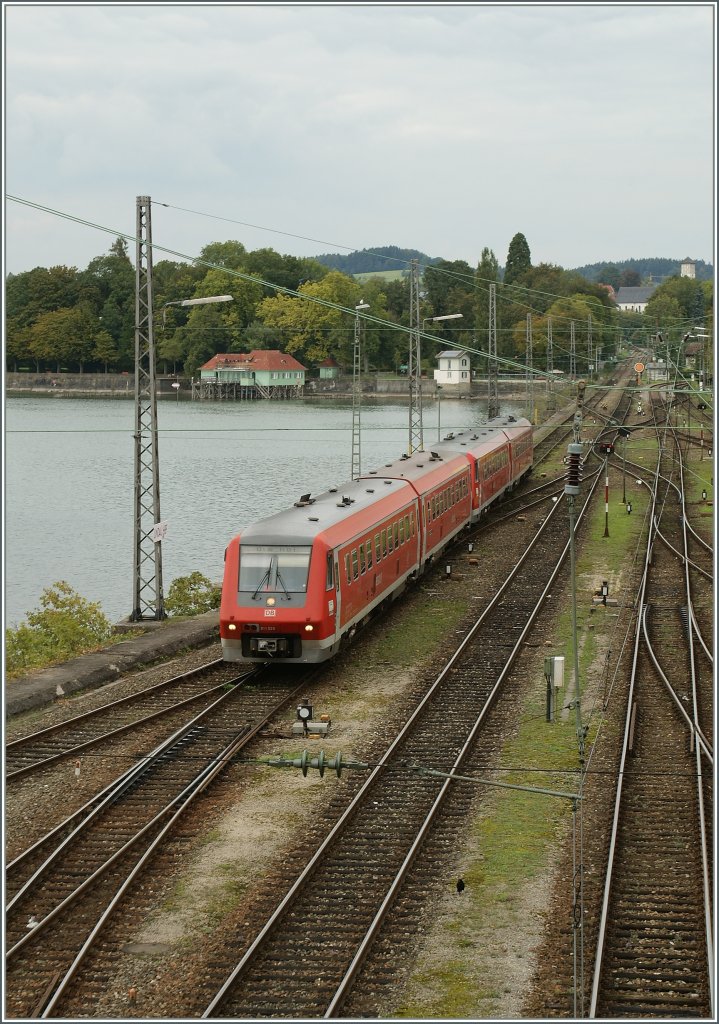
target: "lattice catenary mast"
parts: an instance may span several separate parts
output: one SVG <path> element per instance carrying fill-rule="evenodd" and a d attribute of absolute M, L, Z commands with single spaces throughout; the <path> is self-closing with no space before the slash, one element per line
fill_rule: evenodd
<path fill-rule="evenodd" d="M 491 283 L 489 289 L 488 356 L 488 403 L 487 416 L 489 420 L 500 415 L 500 409 L 498 391 L 497 337 L 496 316 L 496 285 Z"/>
<path fill-rule="evenodd" d="M 409 439 L 407 455 L 412 455 L 416 450 L 423 451 L 422 395 L 421 390 L 421 343 L 420 320 L 419 269 L 418 260 L 412 260 L 410 267 L 410 342 L 408 372 L 409 380 Z"/>
<path fill-rule="evenodd" d="M 165 618 L 162 571 L 160 504 L 153 308 L 151 207 L 150 196 L 138 196 L 136 202 L 136 295 L 135 318 L 135 429 L 133 602 L 130 620 L 135 622 L 149 619 L 160 620 Z"/>
<path fill-rule="evenodd" d="M 528 413 L 528 418 L 533 422 L 534 406 L 533 379 L 533 353 L 531 313 L 527 312 L 526 321 L 526 398 Z"/>

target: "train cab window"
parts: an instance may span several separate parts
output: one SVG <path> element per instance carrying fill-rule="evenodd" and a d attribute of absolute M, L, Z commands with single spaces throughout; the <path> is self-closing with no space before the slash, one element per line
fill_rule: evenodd
<path fill-rule="evenodd" d="M 416 532 L 415 514 L 413 510 L 410 514 L 410 520 L 411 536 L 414 537 Z"/>
<path fill-rule="evenodd" d="M 410 538 L 410 519 L 409 515 L 404 516 L 405 528 L 405 538 L 408 542 Z"/>
<path fill-rule="evenodd" d="M 352 559 L 352 569 L 353 579 L 357 579 L 359 576 L 358 559 L 357 550 L 353 549 L 351 553 Z"/>
<path fill-rule="evenodd" d="M 398 524 L 399 530 L 399 544 L 402 545 L 405 539 L 404 532 L 404 520 L 400 519 Z"/>
<path fill-rule="evenodd" d="M 381 558 L 381 539 L 379 533 L 375 535 L 375 561 L 379 562 Z"/>
<path fill-rule="evenodd" d="M 365 549 L 363 544 L 360 544 L 359 549 L 360 570 L 361 574 L 364 574 L 366 570 L 365 553 Z"/>
<path fill-rule="evenodd" d="M 327 555 L 326 574 L 326 590 L 329 591 L 333 589 L 334 583 L 333 555 L 331 551 Z"/>
<path fill-rule="evenodd" d="M 345 563 L 346 575 L 348 584 L 351 583 L 350 559 L 349 553 L 345 555 Z"/>
<path fill-rule="evenodd" d="M 388 552 L 387 536 L 387 532 L 386 528 L 381 531 L 382 558 L 386 557 Z"/>
<path fill-rule="evenodd" d="M 250 593 L 252 600 L 258 600 L 261 591 L 264 596 L 270 593 L 289 600 L 292 594 L 306 594 L 311 551 L 311 546 L 277 545 L 269 545 L 265 546 L 241 544 L 240 551 L 240 567 L 238 588 L 241 593 Z"/>
<path fill-rule="evenodd" d="M 366 543 L 366 558 L 367 568 L 369 571 L 372 567 L 373 562 L 372 557 L 372 541 L 368 540 Z"/>
<path fill-rule="evenodd" d="M 397 549 L 399 545 L 399 525 L 396 521 L 393 528 L 394 534 L 394 545 Z"/>

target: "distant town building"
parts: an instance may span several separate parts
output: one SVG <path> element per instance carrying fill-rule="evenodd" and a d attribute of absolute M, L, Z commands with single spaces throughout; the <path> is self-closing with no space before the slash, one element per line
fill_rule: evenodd
<path fill-rule="evenodd" d="M 305 382 L 306 368 L 290 355 L 277 350 L 255 350 L 249 353 L 218 353 L 201 367 L 199 381 L 193 381 L 193 398 L 288 398 L 301 396 Z"/>
<path fill-rule="evenodd" d="M 332 356 L 328 356 L 324 361 L 319 364 L 319 379 L 337 379 L 340 374 L 340 366 Z"/>
<path fill-rule="evenodd" d="M 687 277 L 695 279 L 696 275 L 696 261 L 689 258 L 687 258 L 682 261 L 680 273 L 680 277 Z"/>
<path fill-rule="evenodd" d="M 657 288 L 656 284 L 634 287 L 620 287 L 616 296 L 616 303 L 619 309 L 625 311 L 643 313 L 651 296 Z"/>
<path fill-rule="evenodd" d="M 654 382 L 668 379 L 667 364 L 661 361 L 649 362 L 646 366 L 646 378 L 648 382 Z"/>
<path fill-rule="evenodd" d="M 469 391 L 471 386 L 471 368 L 469 356 L 466 351 L 452 350 L 444 350 L 437 355 L 438 368 L 434 370 L 434 380 L 437 385 L 443 387 L 449 387 L 459 391 Z"/>
<path fill-rule="evenodd" d="M 684 347 L 684 351 L 685 365 L 690 368 L 695 370 L 701 367 L 703 352 L 703 343 L 696 341 L 687 343 Z"/>

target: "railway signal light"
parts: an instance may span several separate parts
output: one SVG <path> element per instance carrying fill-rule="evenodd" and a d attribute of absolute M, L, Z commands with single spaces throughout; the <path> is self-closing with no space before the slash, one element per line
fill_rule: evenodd
<path fill-rule="evenodd" d="M 578 443 L 570 443 L 568 446 L 568 453 L 566 461 L 567 467 L 565 478 L 565 495 L 578 495 L 581 478 L 581 463 L 582 445 Z"/>

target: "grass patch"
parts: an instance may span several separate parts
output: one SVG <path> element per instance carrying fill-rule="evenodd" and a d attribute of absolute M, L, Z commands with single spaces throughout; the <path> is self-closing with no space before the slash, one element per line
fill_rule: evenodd
<path fill-rule="evenodd" d="M 432 655 L 448 632 L 456 628 L 466 615 L 467 609 L 466 602 L 458 599 L 431 597 L 415 606 L 414 602 L 398 610 L 384 634 L 380 635 L 381 624 L 377 629 L 378 641 L 371 664 L 378 664 L 406 667 L 408 651 L 412 651 L 415 658 L 423 659 Z M 437 587 L 445 584 L 438 582 Z"/>

